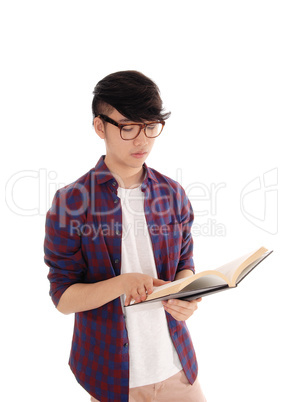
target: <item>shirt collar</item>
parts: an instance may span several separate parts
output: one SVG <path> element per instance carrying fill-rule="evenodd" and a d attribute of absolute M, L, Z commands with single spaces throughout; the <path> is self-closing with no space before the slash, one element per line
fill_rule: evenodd
<path fill-rule="evenodd" d="M 108 168 L 104 161 L 105 155 L 102 155 L 98 161 L 94 169 L 98 184 L 102 184 L 111 180 L 115 180 L 112 174 Z M 146 172 L 144 180 L 142 184 L 142 189 L 145 188 L 148 182 L 148 178 L 156 182 L 158 182 L 158 181 L 153 171 L 144 162 L 143 167 Z"/>

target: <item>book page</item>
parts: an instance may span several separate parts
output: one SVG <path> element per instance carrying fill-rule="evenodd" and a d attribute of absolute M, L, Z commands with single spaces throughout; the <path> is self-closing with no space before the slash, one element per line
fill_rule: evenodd
<path fill-rule="evenodd" d="M 191 289 L 202 289 L 202 287 L 210 287 L 224 284 L 228 284 L 225 278 L 222 273 L 219 273 L 215 271 L 204 271 L 197 274 L 174 281 L 168 284 L 157 287 L 154 288 L 153 293 L 148 296 L 146 300 L 151 300 L 157 297 L 161 297 L 178 292 L 190 285 L 192 286 Z M 193 284 L 196 283 L 196 285 Z"/>
<path fill-rule="evenodd" d="M 266 253 L 261 256 L 261 257 L 257 259 L 252 263 L 250 264 L 238 275 L 237 280 L 237 285 L 249 272 L 263 260 L 270 252 L 266 252 Z"/>
<path fill-rule="evenodd" d="M 214 270 L 220 272 L 226 276 L 230 283 L 232 282 L 232 279 L 234 274 L 241 264 L 243 264 L 250 256 L 254 254 L 254 252 L 252 252 L 250 253 L 238 258 L 237 259 L 222 266 Z"/>
<path fill-rule="evenodd" d="M 176 280 L 164 285 L 153 287 L 153 293 L 157 291 L 169 288 L 171 288 L 173 284 L 174 285 L 179 284 L 187 280 L 188 280 L 189 277 L 184 277 L 186 278 L 182 278 L 178 280 Z"/>
<path fill-rule="evenodd" d="M 156 297 L 163 296 L 173 293 L 178 292 L 182 286 L 182 283 L 185 282 L 189 283 L 194 280 L 195 275 L 192 275 L 192 276 L 173 281 L 167 284 L 155 287 L 154 286 L 153 293 L 149 295 L 148 294 L 147 300 L 151 300 L 152 299 L 158 294 L 158 296 Z"/>
<path fill-rule="evenodd" d="M 203 289 L 226 284 L 227 286 L 227 282 L 222 278 L 218 276 L 212 274 L 210 275 L 201 277 L 195 280 L 184 288 L 183 287 L 182 292 L 184 292 Z"/>
<path fill-rule="evenodd" d="M 216 269 L 203 271 L 191 276 L 180 279 L 158 287 L 155 287 L 152 294 L 148 296 L 146 300 L 151 300 L 157 297 L 162 297 L 174 293 L 176 293 L 183 289 L 189 285 L 191 290 L 221 285 L 226 282 L 230 287 L 236 286 L 236 280 L 245 276 L 246 274 L 246 267 L 251 264 L 260 257 L 268 250 L 262 247 L 261 248 L 239 258 Z M 243 275 L 240 274 L 244 271 Z"/>

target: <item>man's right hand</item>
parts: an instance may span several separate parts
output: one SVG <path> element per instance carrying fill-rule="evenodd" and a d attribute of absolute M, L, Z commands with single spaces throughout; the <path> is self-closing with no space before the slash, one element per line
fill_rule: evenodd
<path fill-rule="evenodd" d="M 165 281 L 157 279 L 145 274 L 135 273 L 127 273 L 119 275 L 122 282 L 122 288 L 123 292 L 126 296 L 125 302 L 125 306 L 128 306 L 133 299 L 137 303 L 146 300 L 147 295 L 150 295 L 153 291 L 153 287 L 160 286 L 168 283 L 171 281 Z"/>

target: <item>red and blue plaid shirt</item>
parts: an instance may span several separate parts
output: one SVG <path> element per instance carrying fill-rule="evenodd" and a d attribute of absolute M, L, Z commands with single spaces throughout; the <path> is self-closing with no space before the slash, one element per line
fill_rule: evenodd
<path fill-rule="evenodd" d="M 45 255 L 44 261 L 49 267 L 50 294 L 55 305 L 57 305 L 63 292 L 71 285 L 77 283 L 92 283 L 105 280 L 120 274 L 122 231 L 122 212 L 117 190 L 118 184 L 106 165 L 102 156 L 95 167 L 76 181 L 57 191 L 50 209 L 47 213 L 46 222 L 46 233 L 44 245 Z M 120 297 L 102 306 L 92 310 L 76 313 L 73 338 L 69 364 L 78 381 L 92 396 L 101 401 L 128 401 L 129 385 L 129 342 Z M 168 281 L 174 281 L 177 272 L 187 268 L 194 272 L 193 253 L 193 242 L 191 234 L 191 227 L 193 220 L 193 211 L 184 190 L 179 183 L 150 168 L 144 163 L 146 174 L 141 188 L 144 193 L 144 210 L 153 249 L 158 278 Z M 185 322 L 176 321 L 171 315 L 166 312 L 170 335 L 190 384 L 195 381 L 197 374 L 197 363 L 194 348 Z"/>

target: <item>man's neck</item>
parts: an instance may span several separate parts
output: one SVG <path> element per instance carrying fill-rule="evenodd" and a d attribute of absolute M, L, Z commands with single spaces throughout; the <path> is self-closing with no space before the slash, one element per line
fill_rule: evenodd
<path fill-rule="evenodd" d="M 128 168 L 130 167 L 125 168 L 121 166 L 117 166 L 117 164 L 111 163 L 107 157 L 107 155 L 104 160 L 105 163 L 110 171 L 117 181 L 119 186 L 119 187 L 126 188 L 133 188 L 137 187 L 142 184 L 143 181 L 145 176 L 145 170 L 143 167 L 137 168 Z"/>

